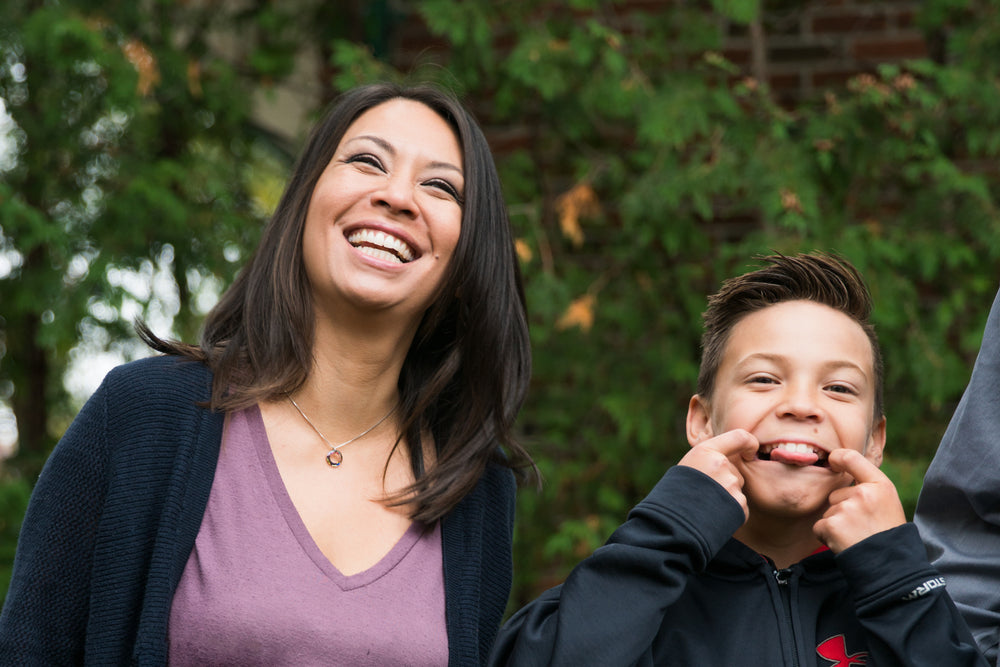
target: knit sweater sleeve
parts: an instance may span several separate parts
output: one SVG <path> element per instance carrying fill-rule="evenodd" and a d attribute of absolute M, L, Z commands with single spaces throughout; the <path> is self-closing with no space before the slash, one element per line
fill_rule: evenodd
<path fill-rule="evenodd" d="M 123 664 L 134 659 L 140 664 L 165 664 L 167 615 L 173 591 L 194 540 L 210 490 L 224 417 L 199 406 L 208 396 L 212 376 L 202 365 L 169 357 L 154 357 L 125 364 L 111 371 L 57 444 L 36 484 L 21 529 L 9 592 L 0 619 L 0 664 L 35 665 L 78 664 Z"/>
<path fill-rule="evenodd" d="M 913 524 L 907 524 L 872 536 L 838 554 L 836 560 L 849 586 L 855 605 L 857 616 L 868 637 L 868 658 L 871 665 L 913 667 L 962 666 L 986 667 L 988 663 L 980 653 L 970 632 L 947 592 L 944 579 L 928 562 L 918 532 Z"/>
<path fill-rule="evenodd" d="M 442 522 L 442 534 L 446 596 L 446 618 L 449 647 L 449 665 L 483 665 L 495 639 L 509 595 L 512 578 L 512 543 L 516 484 L 509 468 L 490 464 L 474 489 Z"/>
<path fill-rule="evenodd" d="M 635 665 L 649 651 L 667 610 L 682 594 L 691 576 L 701 572 L 745 519 L 740 507 L 722 487 L 699 471 L 677 465 L 668 471 L 644 500 L 635 507 L 605 545 L 575 567 L 563 584 L 548 591 L 516 613 L 501 630 L 490 664 L 524 667 L 547 665 Z"/>
<path fill-rule="evenodd" d="M 23 522 L 8 594 L 0 618 L 0 664 L 35 665 L 82 664 L 89 597 L 89 583 L 93 560 L 94 544 L 107 485 L 107 388 L 103 385 L 88 401 L 48 459 L 35 487 Z"/>
<path fill-rule="evenodd" d="M 926 544 L 933 563 L 947 580 L 949 591 L 991 664 L 1000 666 L 1000 568 L 997 564 L 997 556 L 1000 552 L 1000 467 L 996 464 L 1000 456 L 1000 410 L 997 406 L 1000 395 L 1000 292 L 998 292 L 987 322 L 980 351 L 968 385 L 947 429 L 925 477 L 915 514 L 915 521 Z"/>

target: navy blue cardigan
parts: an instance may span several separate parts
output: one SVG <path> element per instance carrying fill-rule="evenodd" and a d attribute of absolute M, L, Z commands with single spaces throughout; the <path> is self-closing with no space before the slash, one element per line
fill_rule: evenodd
<path fill-rule="evenodd" d="M 33 492 L 21 532 L 10 587 L 0 619 L 0 665 L 165 665 L 167 661 L 167 625 L 173 594 L 192 549 L 209 496 L 220 447 L 224 415 L 198 406 L 210 397 L 212 375 L 203 365 L 170 357 L 156 357 L 126 364 L 112 371 L 78 415 L 50 457 Z M 483 665 L 495 638 L 511 586 L 511 548 L 515 485 L 511 471 L 491 464 L 473 491 L 441 521 L 450 665 Z"/>

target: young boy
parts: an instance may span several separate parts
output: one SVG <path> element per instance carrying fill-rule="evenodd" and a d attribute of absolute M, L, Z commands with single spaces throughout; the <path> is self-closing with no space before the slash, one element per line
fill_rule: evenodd
<path fill-rule="evenodd" d="M 513 616 L 501 631 L 492 658 L 493 665 L 673 665 L 689 667 L 807 665 L 827 666 L 870 665 L 985 665 L 912 524 L 908 524 L 893 484 L 878 468 L 885 442 L 881 358 L 870 316 L 871 298 L 857 271 L 843 260 L 820 254 L 768 257 L 763 268 L 730 280 L 708 301 L 698 393 L 691 399 L 686 422 L 690 451 L 666 474 L 604 546 L 577 566 L 563 585 L 550 590 Z"/>

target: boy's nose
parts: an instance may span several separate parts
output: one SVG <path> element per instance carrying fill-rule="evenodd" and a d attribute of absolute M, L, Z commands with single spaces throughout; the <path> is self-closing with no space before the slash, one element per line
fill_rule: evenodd
<path fill-rule="evenodd" d="M 809 388 L 789 385 L 778 408 L 779 415 L 803 420 L 810 419 L 818 420 L 822 417 L 815 391 Z"/>

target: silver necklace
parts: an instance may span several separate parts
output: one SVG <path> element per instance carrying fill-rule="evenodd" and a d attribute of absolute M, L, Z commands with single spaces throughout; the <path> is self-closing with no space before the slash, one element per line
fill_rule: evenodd
<path fill-rule="evenodd" d="M 337 445 L 333 445 L 319 429 L 315 425 L 292 398 L 290 394 L 285 394 L 289 401 L 296 410 L 316 433 L 330 448 L 326 455 L 326 461 L 331 467 L 336 468 L 340 466 L 343 460 L 343 456 L 340 449 L 350 444 L 366 435 L 372 431 L 388 418 L 395 411 L 395 406 L 391 409 L 373 425 L 358 435 L 348 440 Z"/>

